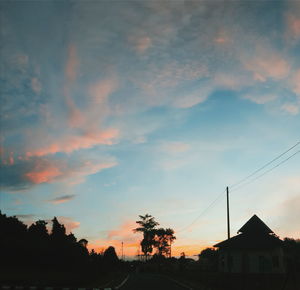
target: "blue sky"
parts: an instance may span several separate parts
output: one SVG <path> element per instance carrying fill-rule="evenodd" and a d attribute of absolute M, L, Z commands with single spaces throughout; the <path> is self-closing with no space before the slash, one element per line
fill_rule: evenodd
<path fill-rule="evenodd" d="M 1 210 L 9 215 L 17 215 L 28 224 L 37 219 L 49 219 L 56 215 L 77 237 L 89 239 L 90 247 L 100 249 L 111 244 L 119 250 L 121 241 L 125 241 L 125 254 L 135 255 L 140 237 L 131 231 L 139 214 L 151 213 L 164 226 L 180 230 L 190 224 L 227 186 L 243 178 L 299 141 L 300 122 L 300 4 L 296 1 L 29 1 L 1 1 L 1 50 Z M 254 213 L 258 214 L 278 235 L 299 237 L 300 179 L 299 155 L 295 155 L 288 162 L 231 195 L 232 232 L 236 232 Z M 225 200 L 223 199 L 204 216 L 184 231 L 178 231 L 173 253 L 185 251 L 190 255 L 196 254 L 204 247 L 226 238 Z M 295 147 L 289 154 L 297 152 Z"/>

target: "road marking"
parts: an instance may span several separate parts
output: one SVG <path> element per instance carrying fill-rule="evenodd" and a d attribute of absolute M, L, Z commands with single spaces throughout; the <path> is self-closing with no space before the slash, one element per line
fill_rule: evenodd
<path fill-rule="evenodd" d="M 120 285 L 119 283 L 119 285 L 114 288 L 117 289 L 118 289 L 122 287 L 127 281 L 128 280 L 130 275 L 128 275 L 121 283 Z"/>

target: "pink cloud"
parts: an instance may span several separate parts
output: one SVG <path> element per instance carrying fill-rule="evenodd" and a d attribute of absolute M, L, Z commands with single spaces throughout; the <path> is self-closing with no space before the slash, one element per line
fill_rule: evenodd
<path fill-rule="evenodd" d="M 82 135 L 78 136 L 67 136 L 49 145 L 39 149 L 27 152 L 27 157 L 36 156 L 43 156 L 60 152 L 69 153 L 81 149 L 86 149 L 91 148 L 97 145 L 111 145 L 115 143 L 115 139 L 119 136 L 119 130 L 112 128 L 106 130 L 97 132 L 86 133 Z"/>
<path fill-rule="evenodd" d="M 223 30 L 220 30 L 214 39 L 214 42 L 219 45 L 223 45 L 229 43 L 231 39 L 230 38 L 227 33 Z"/>
<path fill-rule="evenodd" d="M 75 195 L 71 194 L 72 195 L 66 195 L 55 198 L 48 201 L 49 202 L 53 204 L 59 204 L 63 203 L 68 202 L 73 199 L 74 199 Z"/>
<path fill-rule="evenodd" d="M 58 221 L 65 226 L 66 230 L 67 233 L 73 232 L 72 231 L 80 226 L 80 222 L 76 221 L 75 221 L 72 219 L 68 217 L 63 216 L 59 216 L 58 218 L 57 216 Z"/>
<path fill-rule="evenodd" d="M 96 173 L 103 170 L 103 169 L 107 169 L 116 166 L 118 163 L 115 161 L 99 162 L 85 161 L 76 168 L 74 169 L 70 168 L 65 174 L 65 178 L 68 182 L 69 185 L 73 185 L 81 183 L 85 181 L 85 177 Z"/>
<path fill-rule="evenodd" d="M 117 162 L 112 159 L 96 160 L 97 159 L 89 160 L 78 160 L 74 161 L 60 160 L 55 160 L 38 157 L 32 158 L 27 158 L 21 168 L 25 168 L 23 172 L 16 172 L 16 174 L 21 174 L 26 181 L 30 184 L 52 183 L 55 182 L 65 182 L 70 185 L 81 183 L 85 181 L 85 177 L 96 173 L 102 170 L 116 166 Z M 60 203 L 65 201 L 66 196 L 60 200 L 52 200 L 56 203 Z M 29 166 L 29 170 L 27 169 Z"/>
<path fill-rule="evenodd" d="M 300 17 L 298 13 L 298 15 L 293 12 L 289 13 L 288 13 L 286 18 L 287 24 L 287 35 L 291 38 L 295 40 L 299 39 L 300 37 Z M 300 13 L 300 8 L 299 11 Z"/>
<path fill-rule="evenodd" d="M 82 127 L 85 121 L 85 117 L 83 113 L 77 108 L 72 98 L 68 95 L 66 95 L 66 102 L 68 109 L 68 122 L 71 128 L 78 128 Z"/>
<path fill-rule="evenodd" d="M 141 37 L 134 39 L 134 46 L 135 50 L 139 53 L 143 53 L 152 46 L 152 41 L 150 37 L 144 36 L 145 37 Z"/>
<path fill-rule="evenodd" d="M 103 79 L 105 80 L 100 80 L 100 81 L 96 83 L 91 85 L 89 89 L 89 92 L 92 97 L 92 105 L 98 104 L 102 106 L 112 92 L 113 93 L 116 89 L 118 85 L 116 80 L 114 79 Z"/>
<path fill-rule="evenodd" d="M 50 182 L 55 178 L 61 175 L 62 173 L 59 169 L 53 166 L 48 166 L 50 167 L 46 168 L 40 170 L 39 171 L 37 167 L 34 171 L 31 171 L 25 174 L 25 177 L 30 181 L 35 184 Z"/>
<path fill-rule="evenodd" d="M 263 82 L 270 78 L 277 80 L 287 77 L 290 71 L 290 66 L 288 62 L 278 54 L 273 52 L 267 51 L 263 51 L 258 49 L 255 57 L 247 61 L 244 61 L 245 68 L 253 73 L 254 80 Z"/>
<path fill-rule="evenodd" d="M 68 49 L 68 57 L 65 68 L 65 74 L 67 78 L 68 82 L 72 83 L 73 82 L 74 82 L 77 76 L 77 71 L 79 63 L 79 61 L 77 57 L 76 48 L 74 45 L 70 45 Z"/>

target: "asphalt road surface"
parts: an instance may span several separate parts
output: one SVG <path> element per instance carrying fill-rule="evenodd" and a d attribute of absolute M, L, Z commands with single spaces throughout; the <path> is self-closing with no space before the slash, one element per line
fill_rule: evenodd
<path fill-rule="evenodd" d="M 132 273 L 126 283 L 120 288 L 118 289 L 123 290 L 183 290 L 187 290 L 187 288 L 185 288 L 179 285 L 168 278 L 158 274 L 140 273 Z"/>

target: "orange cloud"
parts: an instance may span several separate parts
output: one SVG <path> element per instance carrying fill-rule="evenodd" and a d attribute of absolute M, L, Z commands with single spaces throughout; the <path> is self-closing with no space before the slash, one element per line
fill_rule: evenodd
<path fill-rule="evenodd" d="M 123 245 L 124 255 L 129 256 L 133 256 L 137 255 L 138 250 L 141 236 L 137 234 L 134 234 L 132 230 L 137 227 L 135 221 L 127 221 L 122 224 L 119 229 L 113 230 L 108 231 L 106 238 L 99 239 L 92 242 L 88 244 L 88 248 L 96 250 L 98 252 L 100 252 L 109 246 L 114 246 L 116 250 L 119 255 L 121 254 L 122 241 Z"/>
<path fill-rule="evenodd" d="M 44 156 L 50 154 L 54 154 L 59 152 L 70 153 L 77 150 L 82 149 L 86 149 L 94 147 L 94 146 L 103 144 L 106 145 L 111 145 L 115 143 L 115 139 L 118 137 L 119 133 L 118 129 L 111 128 L 100 132 L 93 132 L 78 136 L 68 136 L 63 138 L 55 143 L 49 145 L 43 148 L 38 149 L 27 153 L 27 157 L 38 156 Z"/>

